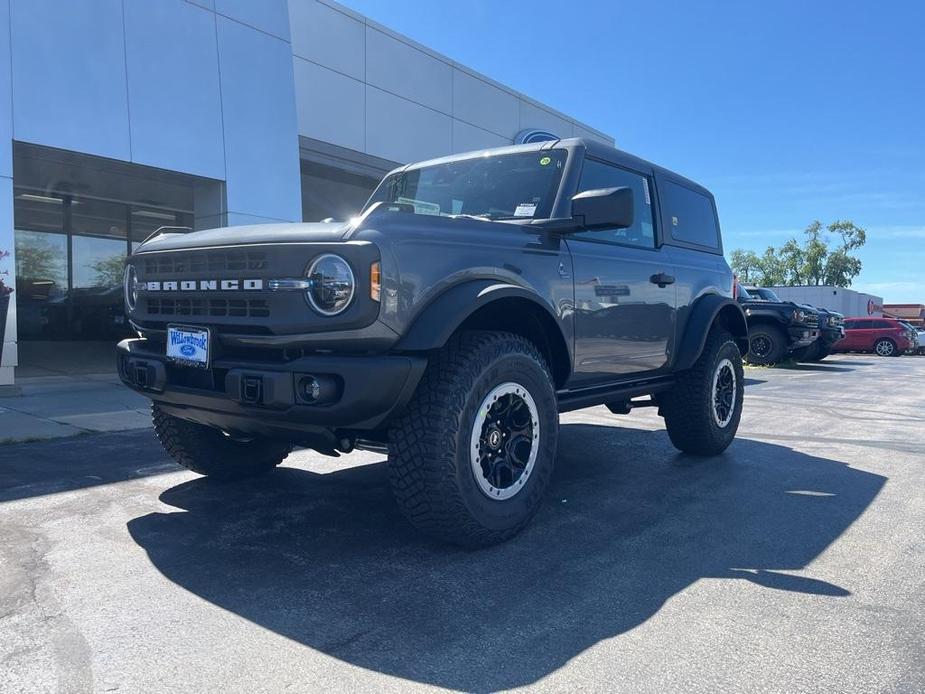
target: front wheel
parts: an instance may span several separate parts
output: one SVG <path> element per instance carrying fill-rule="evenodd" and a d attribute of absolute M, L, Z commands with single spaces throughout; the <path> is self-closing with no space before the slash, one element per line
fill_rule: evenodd
<path fill-rule="evenodd" d="M 265 474 L 280 464 L 293 448 L 287 443 L 270 439 L 257 438 L 244 441 L 233 439 L 216 429 L 175 417 L 166 413 L 155 402 L 152 406 L 152 416 L 155 433 L 166 451 L 182 466 L 196 473 L 223 480 L 235 480 Z"/>
<path fill-rule="evenodd" d="M 749 350 L 745 358 L 749 364 L 767 366 L 780 362 L 785 356 L 787 349 L 787 338 L 783 330 L 774 325 L 768 324 L 758 324 L 749 327 L 748 335 L 749 343 Z"/>
<path fill-rule="evenodd" d="M 744 373 L 740 351 L 733 337 L 726 331 L 714 328 L 708 337 L 702 353 L 692 368 L 678 375 L 677 382 L 670 391 L 659 396 L 660 412 L 664 417 L 669 437 L 675 447 L 686 453 L 709 456 L 723 452 L 734 439 L 741 416 L 744 394 Z"/>
<path fill-rule="evenodd" d="M 453 338 L 447 346 L 433 356 L 409 406 L 390 430 L 389 471 L 391 487 L 401 510 L 414 526 L 430 535 L 455 544 L 472 547 L 486 546 L 503 541 L 518 533 L 536 512 L 552 475 L 557 446 L 558 416 L 554 386 L 546 362 L 532 343 L 514 334 L 469 330 Z"/>
<path fill-rule="evenodd" d="M 892 340 L 885 338 L 879 340 L 875 343 L 874 350 L 876 354 L 883 357 L 898 356 L 899 352 L 896 345 Z"/>

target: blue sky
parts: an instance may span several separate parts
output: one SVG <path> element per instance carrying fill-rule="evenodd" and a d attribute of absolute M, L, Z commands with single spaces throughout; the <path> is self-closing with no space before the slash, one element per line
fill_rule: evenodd
<path fill-rule="evenodd" d="M 743 247 L 761 251 L 800 233 L 813 220 L 851 219 L 868 230 L 868 245 L 860 252 L 865 267 L 854 287 L 884 296 L 887 301 L 925 302 L 925 2 L 794 1 L 762 2 L 649 2 L 513 0 L 344 0 L 346 5 L 454 59 L 612 135 L 621 148 L 689 176 L 710 188 L 717 197 L 727 250 Z"/>

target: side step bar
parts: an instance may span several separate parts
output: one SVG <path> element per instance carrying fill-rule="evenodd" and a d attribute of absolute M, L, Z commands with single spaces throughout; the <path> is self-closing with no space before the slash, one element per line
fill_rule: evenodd
<path fill-rule="evenodd" d="M 627 383 L 626 382 L 573 390 L 563 390 L 557 391 L 558 407 L 559 412 L 566 412 L 604 404 L 625 402 L 637 397 L 654 394 L 668 390 L 674 385 L 674 377 L 666 376 Z"/>

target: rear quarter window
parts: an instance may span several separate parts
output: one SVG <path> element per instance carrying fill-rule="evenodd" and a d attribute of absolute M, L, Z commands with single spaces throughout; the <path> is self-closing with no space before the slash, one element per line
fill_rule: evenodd
<path fill-rule="evenodd" d="M 714 250 L 719 250 L 720 246 L 719 230 L 712 200 L 708 196 L 671 181 L 663 181 L 661 189 L 666 215 L 665 224 L 673 240 Z"/>

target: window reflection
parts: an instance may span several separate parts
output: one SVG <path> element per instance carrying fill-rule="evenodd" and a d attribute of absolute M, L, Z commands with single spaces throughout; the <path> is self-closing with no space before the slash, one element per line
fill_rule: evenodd
<path fill-rule="evenodd" d="M 74 288 L 102 287 L 116 287 L 121 285 L 124 258 L 126 254 L 126 242 L 121 240 L 74 235 L 72 239 L 72 282 Z"/>

